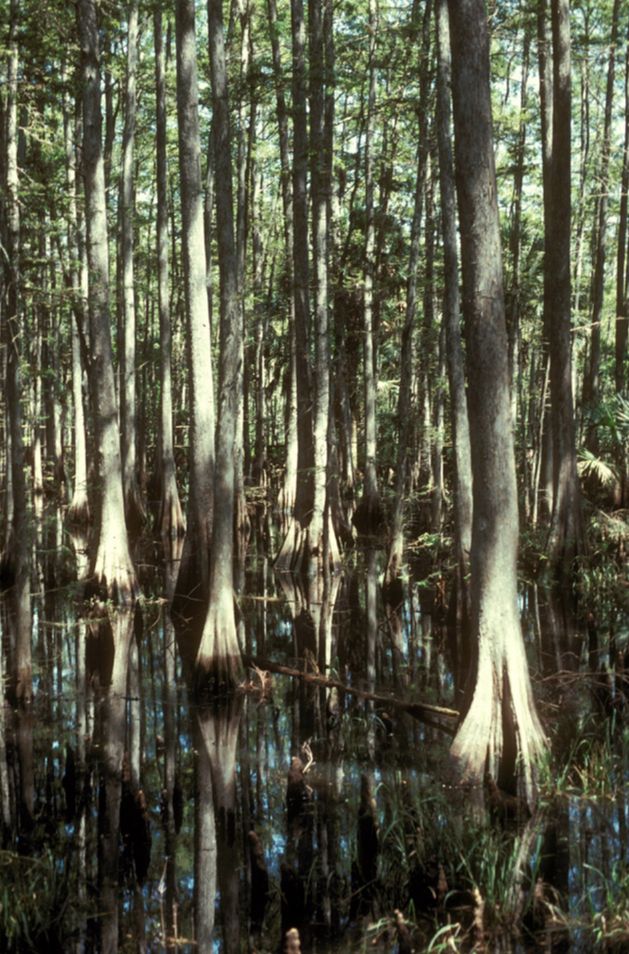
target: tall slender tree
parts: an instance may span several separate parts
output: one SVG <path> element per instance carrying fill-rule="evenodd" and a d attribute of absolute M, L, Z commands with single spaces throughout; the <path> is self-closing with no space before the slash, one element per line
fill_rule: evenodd
<path fill-rule="evenodd" d="M 368 82 L 364 158 L 365 206 L 366 221 L 365 232 L 365 253 L 363 287 L 363 362 L 365 425 L 365 461 L 363 494 L 352 521 L 360 531 L 371 532 L 379 529 L 383 520 L 378 484 L 376 463 L 377 443 L 376 416 L 376 356 L 374 324 L 375 231 L 374 188 L 374 132 L 377 80 L 376 47 L 378 23 L 377 0 L 369 0 L 368 26 L 369 46 Z"/>
<path fill-rule="evenodd" d="M 463 619 L 469 618 L 469 590 L 468 581 L 472 528 L 472 480 L 470 440 L 461 331 L 461 307 L 458 276 L 458 248 L 456 222 L 456 201 L 451 139 L 451 60 L 447 0 L 437 0 L 435 9 L 437 50 L 437 133 L 441 206 L 441 223 L 443 239 L 444 279 L 443 316 L 446 334 L 446 348 L 454 456 L 454 518 L 456 539 L 458 603 Z"/>
<path fill-rule="evenodd" d="M 486 7 L 483 0 L 449 0 L 452 52 L 452 82 L 457 188 L 460 227 L 468 379 L 475 382 L 468 395 L 473 481 L 473 518 L 471 552 L 471 588 L 472 634 L 479 641 L 472 701 L 452 743 L 452 753 L 462 774 L 480 783 L 486 771 L 508 783 L 519 771 L 524 792 L 531 801 L 535 797 L 537 763 L 546 746 L 532 693 L 517 602 L 518 505 L 510 403 L 510 388 L 489 77 L 489 42 Z"/>
<path fill-rule="evenodd" d="M 572 572 L 574 560 L 582 548 L 582 538 L 580 492 L 576 464 L 576 443 L 572 392 L 571 273 L 571 98 L 569 0 L 552 0 L 552 59 L 553 67 L 552 90 L 552 146 L 550 152 L 550 167 L 544 181 L 545 245 L 544 284 L 544 325 L 549 347 L 550 365 L 551 421 L 553 464 L 553 502 L 550 533 L 550 553 L 553 566 L 561 575 Z"/>
<path fill-rule="evenodd" d="M 81 54 L 83 101 L 83 170 L 87 243 L 90 363 L 89 368 L 90 405 L 94 423 L 99 483 L 96 504 L 97 514 L 96 543 L 90 563 L 91 587 L 109 602 L 93 605 L 90 627 L 98 645 L 96 668 L 100 687 L 98 736 L 102 770 L 99 852 L 99 903 L 103 912 L 100 923 L 101 951 L 111 954 L 118 948 L 118 873 L 121 785 L 125 735 L 127 681 L 130 645 L 133 634 L 134 607 L 138 589 L 135 570 L 130 556 L 125 517 L 119 429 L 110 330 L 108 246 L 101 108 L 99 32 L 95 0 L 80 0 L 77 9 Z"/>
<path fill-rule="evenodd" d="M 136 535 L 144 518 L 144 510 L 137 477 L 136 359 L 136 317 L 134 261 L 134 222 L 135 208 L 134 185 L 134 152 L 137 104 L 136 79 L 138 55 L 138 1 L 131 0 L 127 9 L 127 43 L 124 112 L 120 184 L 120 228 L 121 312 L 122 340 L 120 350 L 120 406 L 123 480 L 127 525 L 132 535 Z"/>
<path fill-rule="evenodd" d="M 11 566 L 12 589 L 11 600 L 14 655 L 11 678 L 14 697 L 20 705 L 29 703 L 32 695 L 32 649 L 31 644 L 32 622 L 31 597 L 30 532 L 27 493 L 24 464 L 23 423 L 23 386 L 21 369 L 25 314 L 22 293 L 20 234 L 20 206 L 18 160 L 18 77 L 19 55 L 18 30 L 19 0 L 11 0 L 8 45 L 6 120 L 4 175 L 4 214 L 6 234 L 6 255 L 4 259 L 3 343 L 6 348 L 6 401 L 10 442 L 7 458 L 11 475 L 12 520 L 4 556 L 6 563 Z"/>
<path fill-rule="evenodd" d="M 190 412 L 189 453 L 189 485 L 187 515 L 187 530 L 178 581 L 174 609 L 184 611 L 181 599 L 186 600 L 185 613 L 188 617 L 196 606 L 195 617 L 202 619 L 209 590 L 209 561 L 213 507 L 214 451 L 214 428 L 215 422 L 209 310 L 206 282 L 206 259 L 203 223 L 203 199 L 201 173 L 195 17 L 194 0 L 176 0 L 177 84 L 177 116 L 178 120 L 183 262 L 184 270 Z"/>
<path fill-rule="evenodd" d="M 584 381 L 584 404 L 590 408 L 598 401 L 600 370 L 604 289 L 606 257 L 606 237 L 608 210 L 609 170 L 611 147 L 613 100 L 615 80 L 615 67 L 620 5 L 620 0 L 614 0 L 611 16 L 611 27 L 600 162 L 597 179 L 596 217 L 594 227 L 594 257 L 591 295 L 592 303 L 589 360 Z M 566 83 L 570 78 L 570 63 L 569 46 L 570 42 L 569 21 L 570 5 L 568 1 L 559 7 L 553 3 L 553 42 L 563 44 L 559 54 L 567 57 L 567 63 L 559 65 L 566 73 Z M 588 434 L 588 442 L 593 448 L 597 445 L 595 429 L 590 427 Z M 555 83 L 557 80 L 557 68 L 555 64 Z M 567 46 L 568 54 L 562 49 Z"/>
<path fill-rule="evenodd" d="M 241 676 L 241 658 L 235 623 L 233 561 L 236 475 L 235 448 L 240 405 L 242 400 L 242 317 L 233 216 L 233 197 L 230 125 L 222 9 L 221 0 L 208 0 L 208 24 L 213 110 L 212 130 L 216 178 L 222 184 L 216 195 L 220 287 L 219 393 L 218 416 L 220 423 L 217 436 L 209 604 L 196 660 L 197 683 L 203 686 L 236 686 Z"/>
<path fill-rule="evenodd" d="M 159 527 L 165 547 L 172 548 L 173 541 L 184 534 L 184 522 L 177 485 L 174 452 L 171 355 L 172 345 L 170 310 L 168 245 L 168 181 L 166 124 L 167 120 L 166 101 L 166 70 L 161 9 L 154 12 L 156 116 L 157 239 L 157 275 L 160 342 L 160 426 L 159 431 L 160 471 L 159 475 L 160 497 Z"/>

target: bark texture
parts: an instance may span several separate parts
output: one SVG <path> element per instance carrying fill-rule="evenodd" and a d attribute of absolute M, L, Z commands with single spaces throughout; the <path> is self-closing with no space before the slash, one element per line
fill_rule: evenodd
<path fill-rule="evenodd" d="M 189 491 L 187 514 L 187 531 L 177 587 L 176 609 L 180 598 L 193 600 L 201 613 L 209 592 L 209 557 L 212 526 L 214 463 L 214 404 L 209 311 L 206 281 L 206 258 L 204 234 L 200 139 L 198 109 L 198 86 L 195 29 L 195 12 L 193 0 L 176 0 L 177 108 L 179 140 L 179 166 L 181 195 L 182 239 L 187 327 L 187 348 L 190 392 Z"/>
<path fill-rule="evenodd" d="M 82 59 L 83 105 L 83 170 L 85 195 L 89 297 L 89 332 L 90 354 L 89 382 L 97 452 L 97 471 L 99 476 L 97 545 L 91 564 L 91 576 L 98 587 L 104 589 L 109 597 L 122 603 L 135 598 L 137 586 L 135 572 L 129 552 L 124 506 L 118 414 L 114 377 L 110 329 L 109 290 L 109 268 L 103 155 L 101 135 L 100 84 L 100 57 L 96 6 L 93 0 L 79 0 L 78 12 Z"/>
<path fill-rule="evenodd" d="M 468 379 L 475 382 L 468 396 L 473 478 L 473 514 L 471 568 L 472 631 L 479 643 L 473 700 L 452 744 L 452 753 L 462 775 L 480 784 L 486 770 L 495 778 L 514 777 L 517 768 L 528 799 L 535 796 L 536 765 L 546 745 L 532 694 L 517 602 L 518 509 L 510 402 L 510 387 L 489 83 L 489 41 L 484 0 L 449 0 L 452 47 L 452 77 L 457 189 L 460 221 Z"/>
<path fill-rule="evenodd" d="M 154 13 L 156 116 L 157 230 L 157 256 L 158 300 L 160 336 L 160 426 L 159 434 L 160 462 L 159 482 L 160 492 L 159 526 L 164 546 L 170 549 L 177 538 L 184 534 L 185 525 L 177 485 L 174 452 L 171 361 L 171 331 L 169 285 L 168 236 L 168 183 L 166 125 L 166 93 L 165 58 L 161 10 Z"/>
<path fill-rule="evenodd" d="M 217 435 L 209 606 L 196 659 L 197 688 L 236 686 L 243 674 L 234 613 L 234 530 L 236 475 L 235 455 L 242 394 L 242 311 L 239 293 L 237 256 L 234 232 L 230 121 L 221 0 L 208 0 L 208 24 L 213 106 L 213 124 L 212 128 L 216 178 L 221 184 L 216 197 L 220 286 L 220 349 L 218 418 L 220 423 Z"/>
<path fill-rule="evenodd" d="M 576 442 L 572 391 L 571 261 L 571 100 L 569 0 L 552 0 L 553 79 L 552 144 L 549 174 L 545 182 L 545 203 L 544 325 L 549 347 L 550 366 L 551 426 L 553 442 L 553 503 L 550 532 L 550 557 L 554 571 L 561 577 L 568 577 L 574 570 L 574 561 L 582 547 L 580 490 L 576 464 Z"/>

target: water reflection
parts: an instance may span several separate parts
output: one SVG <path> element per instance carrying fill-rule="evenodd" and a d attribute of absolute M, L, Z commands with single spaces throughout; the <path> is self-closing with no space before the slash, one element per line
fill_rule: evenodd
<path fill-rule="evenodd" d="M 492 950 L 528 949 L 536 935 L 548 949 L 590 950 L 592 914 L 609 905 L 609 893 L 627 891 L 627 764 L 617 715 L 607 731 L 585 737 L 586 714 L 600 703 L 579 668 L 612 669 L 608 638 L 599 632 L 596 654 L 578 652 L 582 634 L 548 596 L 531 589 L 522 604 L 531 657 L 539 660 L 538 688 L 548 723 L 563 744 L 576 747 L 569 773 L 539 814 L 529 819 L 499 809 L 477 826 L 467 813 L 467 792 L 445 787 L 449 736 L 436 726 L 420 722 L 393 702 L 402 698 L 452 706 L 460 683 L 458 645 L 453 648 L 436 575 L 409 576 L 396 601 L 381 594 L 383 554 L 371 547 L 341 574 L 303 580 L 274 575 L 267 557 L 249 563 L 240 602 L 247 652 L 258 661 L 241 692 L 203 707 L 189 702 L 167 607 L 174 577 L 175 553 L 163 595 L 147 600 L 140 613 L 87 614 L 75 604 L 72 588 L 47 590 L 37 605 L 37 689 L 30 722 L 20 722 L 9 705 L 0 712 L 0 789 L 4 847 L 0 880 L 20 884 L 16 848 L 37 859 L 50 858 L 66 884 L 69 902 L 47 934 L 34 932 L 34 950 L 258 951 L 340 951 L 425 949 L 438 929 L 461 951 L 482 942 Z M 321 679 L 318 683 L 264 669 L 264 659 Z M 129 652 L 130 682 L 117 682 L 116 657 Z M 391 699 L 391 704 L 360 696 L 362 690 Z M 28 841 L 16 842 L 14 832 L 30 828 Z M 614 699 L 621 697 L 623 681 L 615 674 Z M 516 921 L 522 936 L 515 942 L 510 935 Z M 23 804 L 32 805 L 28 826 Z M 3 617 L 3 640 L 11 638 Z"/>

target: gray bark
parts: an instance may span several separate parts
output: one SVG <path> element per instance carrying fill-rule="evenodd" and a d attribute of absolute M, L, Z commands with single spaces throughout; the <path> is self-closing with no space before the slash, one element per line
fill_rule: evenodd
<path fill-rule="evenodd" d="M 308 141 L 306 99 L 305 33 L 303 0 L 291 0 L 293 72 L 292 88 L 293 100 L 293 164 L 292 175 L 293 225 L 293 284 L 295 328 L 298 452 L 298 466 L 295 511 L 298 526 L 303 529 L 310 521 L 312 510 L 313 482 L 313 442 L 312 387 L 309 348 L 310 307 L 309 303 L 308 222 L 307 173 L 308 167 Z"/>
<path fill-rule="evenodd" d="M 314 327 L 315 349 L 314 424 L 313 430 L 314 446 L 314 489 L 312 518 L 308 531 L 308 544 L 310 553 L 321 561 L 323 554 L 328 458 L 328 427 L 330 403 L 330 387 L 328 333 L 329 316 L 328 301 L 328 249 L 329 171 L 326 153 L 325 124 L 325 91 L 326 83 L 324 33 L 324 13 L 322 0 L 309 0 L 310 97 L 310 138 L 313 249 L 315 292 L 315 306 Z"/>
<path fill-rule="evenodd" d="M 420 140 L 418 145 L 413 217 L 411 226 L 410 247 L 406 298 L 405 319 L 401 334 L 400 363 L 400 378 L 397 413 L 398 423 L 398 444 L 394 506 L 392 520 L 391 535 L 386 574 L 386 583 L 392 583 L 399 576 L 402 564 L 404 544 L 404 512 L 405 498 L 410 487 L 409 461 L 408 456 L 412 422 L 411 409 L 414 349 L 413 344 L 417 305 L 417 277 L 420 255 L 421 226 L 428 147 L 427 137 L 420 134 Z M 426 117 L 428 91 L 430 36 L 429 24 L 432 4 L 428 3 L 425 10 L 422 34 L 419 117 Z"/>
<path fill-rule="evenodd" d="M 283 529 L 287 530 L 293 518 L 293 510 L 296 498 L 298 457 L 296 345 L 295 334 L 295 296 L 293 292 L 293 222 L 291 173 L 288 138 L 288 122 L 284 90 L 279 41 L 277 13 L 275 0 L 267 0 L 267 6 L 271 44 L 279 140 L 285 257 L 285 268 L 288 286 L 291 290 L 289 313 L 290 364 L 288 374 L 286 421 L 286 467 L 280 505 Z"/>
<path fill-rule="evenodd" d="M 156 114 L 157 242 L 157 269 L 160 348 L 160 424 L 159 437 L 160 459 L 160 505 L 159 526 L 163 543 L 168 555 L 176 539 L 183 535 L 185 527 L 177 485 L 174 455 L 171 356 L 172 346 L 169 285 L 168 235 L 168 179 L 166 141 L 166 93 L 165 60 L 161 10 L 154 13 Z"/>
<path fill-rule="evenodd" d="M 446 332 L 447 367 L 450 396 L 450 413 L 454 451 L 454 510 L 459 592 L 463 606 L 469 611 L 467 581 L 471 544 L 472 520 L 472 485 L 471 454 L 463 353 L 461 337 L 461 307 L 459 285 L 455 187 L 451 140 L 451 116 L 450 99 L 451 65 L 447 0 L 438 0 L 436 10 L 438 71 L 437 76 L 437 130 L 444 265 L 444 287 L 443 316 Z"/>
<path fill-rule="evenodd" d="M 375 235 L 374 202 L 374 163 L 373 150 L 374 114 L 376 102 L 376 64 L 375 59 L 378 18 L 376 0 L 369 0 L 369 76 L 365 132 L 364 165 L 366 220 L 364 273 L 363 280 L 363 364 L 365 419 L 365 462 L 363 495 L 353 519 L 356 527 L 370 533 L 380 528 L 383 516 L 380 502 L 376 466 L 377 443 L 376 422 L 376 367 L 374 319 Z"/>
<path fill-rule="evenodd" d="M 29 704 L 32 696 L 32 657 L 31 640 L 32 622 L 30 576 L 30 532 L 24 462 L 22 397 L 23 385 L 20 367 L 25 318 L 21 290 L 20 207 L 18 161 L 18 23 L 19 9 L 17 0 L 11 0 L 8 48 L 5 169 L 4 176 L 4 212 L 6 231 L 6 259 L 3 255 L 5 278 L 5 302 L 2 332 L 6 351 L 6 402 L 11 453 L 6 459 L 11 478 L 12 524 L 4 556 L 5 561 L 13 568 L 13 584 L 10 599 L 10 609 L 15 651 L 10 677 L 15 698 L 21 707 Z"/>
<path fill-rule="evenodd" d="M 474 698 L 452 744 L 452 753 L 462 775 L 479 784 L 486 770 L 494 777 L 513 778 L 517 767 L 526 796 L 533 801 L 536 787 L 536 765 L 546 746 L 532 694 L 517 603 L 518 506 L 510 402 L 510 388 L 489 80 L 489 41 L 484 0 L 449 0 L 452 47 L 452 80 L 456 165 L 456 179 L 460 221 L 468 379 L 475 383 L 468 396 L 473 478 L 473 513 L 471 568 L 472 633 L 479 642 Z"/>
<path fill-rule="evenodd" d="M 627 343 L 629 336 L 629 308 L 627 280 L 627 238 L 629 183 L 629 31 L 627 32 L 624 88 L 625 131 L 619 217 L 617 251 L 616 288 L 615 364 L 615 389 L 618 394 L 626 395 L 627 385 Z"/>
<path fill-rule="evenodd" d="M 177 111 L 179 135 L 179 165 L 181 194 L 182 238 L 187 327 L 188 386 L 190 395 L 189 488 L 187 515 L 187 531 L 177 587 L 180 597 L 192 597 L 203 605 L 207 598 L 209 581 L 209 556 L 212 525 L 214 465 L 214 408 L 209 311 L 206 283 L 206 259 L 204 234 L 198 105 L 198 92 L 194 0 L 176 0 L 177 78 Z"/>
<path fill-rule="evenodd" d="M 106 590 L 108 597 L 124 602 L 134 599 L 137 586 L 135 572 L 130 555 L 125 521 L 117 405 L 115 389 L 110 330 L 109 295 L 109 268 L 103 156 L 101 136 L 100 83 L 100 58 L 95 0 L 79 0 L 78 12 L 82 59 L 83 109 L 83 166 L 85 197 L 89 286 L 89 334 L 91 358 L 89 373 L 92 412 L 94 417 L 100 488 L 98 503 L 98 544 L 91 563 L 91 574 L 96 584 Z"/>
<path fill-rule="evenodd" d="M 230 146 L 231 137 L 221 0 L 208 0 L 208 27 L 213 107 L 213 139 L 216 180 L 222 184 L 216 196 L 220 293 L 220 319 L 218 431 L 217 435 L 209 606 L 196 658 L 197 688 L 238 685 L 242 667 L 235 622 L 233 561 L 236 476 L 235 454 L 242 389 L 242 312 L 239 294 L 238 265 L 234 231 L 232 169 Z"/>
<path fill-rule="evenodd" d="M 571 331 L 571 102 L 569 0 L 552 0 L 553 72 L 552 148 L 549 179 L 545 184 L 545 237 L 544 308 L 545 331 L 549 342 L 552 444 L 553 452 L 553 501 L 550 532 L 550 553 L 552 566 L 560 574 L 572 572 L 574 560 L 581 547 L 580 491 L 576 466 L 576 449 L 572 392 Z"/>
<path fill-rule="evenodd" d="M 602 141 L 601 148 L 600 168 L 596 179 L 598 195 L 596 207 L 594 271 L 592 281 L 592 305 L 589 362 L 584 383 L 584 405 L 591 407 L 598 401 L 601 348 L 601 333 L 606 255 L 606 237 L 612 121 L 612 113 L 620 0 L 614 0 L 612 15 Z M 566 57 L 569 68 L 569 45 L 570 41 L 569 18 L 570 7 L 569 0 L 559 4 L 553 2 L 553 37 L 556 50 L 558 43 L 562 44 L 562 52 Z M 595 449 L 596 443 L 595 430 L 591 428 L 588 435 L 588 444 Z M 568 44 L 568 54 L 563 53 L 563 47 Z M 569 105 L 569 93 L 564 93 Z M 555 54 L 555 72 L 558 67 Z"/>
<path fill-rule="evenodd" d="M 122 144 L 120 190 L 120 258 L 122 303 L 122 340 L 120 352 L 120 405 L 123 482 L 127 525 L 132 537 L 137 534 L 144 519 L 144 510 L 137 478 L 136 389 L 136 318 L 134 264 L 134 214 L 135 206 L 134 183 L 134 149 L 137 105 L 136 78 L 138 55 L 138 0 L 132 0 L 128 5 L 128 24 L 125 95 L 124 100 L 124 124 Z"/>

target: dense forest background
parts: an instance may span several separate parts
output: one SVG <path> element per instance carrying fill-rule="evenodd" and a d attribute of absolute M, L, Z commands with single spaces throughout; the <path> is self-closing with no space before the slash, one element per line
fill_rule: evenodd
<path fill-rule="evenodd" d="M 368 628 L 380 598 L 391 639 L 397 701 L 413 694 L 405 622 L 411 570 L 420 556 L 423 578 L 454 631 L 452 708 L 432 716 L 458 722 L 451 751 L 460 776 L 489 794 L 496 785 L 534 810 L 550 734 L 537 715 L 518 610 L 523 579 L 547 586 L 570 637 L 568 653 L 557 651 L 558 668 L 596 648 L 614 691 L 627 665 L 627 554 L 629 495 L 629 15 L 620 0 L 465 0 L 221 1 L 0 0 L 1 293 L 0 504 L 2 619 L 1 670 L 12 742 L 0 745 L 0 799 L 6 843 L 28 845 L 36 815 L 31 722 L 39 678 L 37 625 L 47 612 L 45 595 L 80 580 L 82 635 L 73 652 L 78 685 L 89 683 L 97 709 L 77 711 L 79 727 L 93 719 L 100 752 L 102 837 L 98 865 L 103 950 L 117 949 L 120 809 L 128 783 L 141 816 L 140 753 L 130 701 L 141 607 L 162 600 L 167 646 L 161 664 L 167 685 L 181 671 L 195 710 L 193 734 L 198 766 L 219 807 L 233 810 L 226 766 L 216 769 L 216 745 L 234 746 L 233 713 L 216 728 L 217 706 L 230 706 L 250 664 L 261 674 L 264 640 L 243 616 L 248 561 L 265 555 L 310 621 L 313 645 L 296 641 L 296 657 L 322 679 L 337 671 L 331 594 L 353 559 L 366 560 Z M 166 830 L 174 838 L 174 767 L 165 758 Z M 196 903 L 196 936 L 210 938 L 214 919 Z M 376 691 L 375 649 L 367 654 L 365 692 Z M 215 846 L 216 832 L 198 817 L 196 838 Z M 83 738 L 77 757 L 83 772 L 89 758 Z M 381 554 L 378 596 L 375 587 L 376 550 Z"/>

